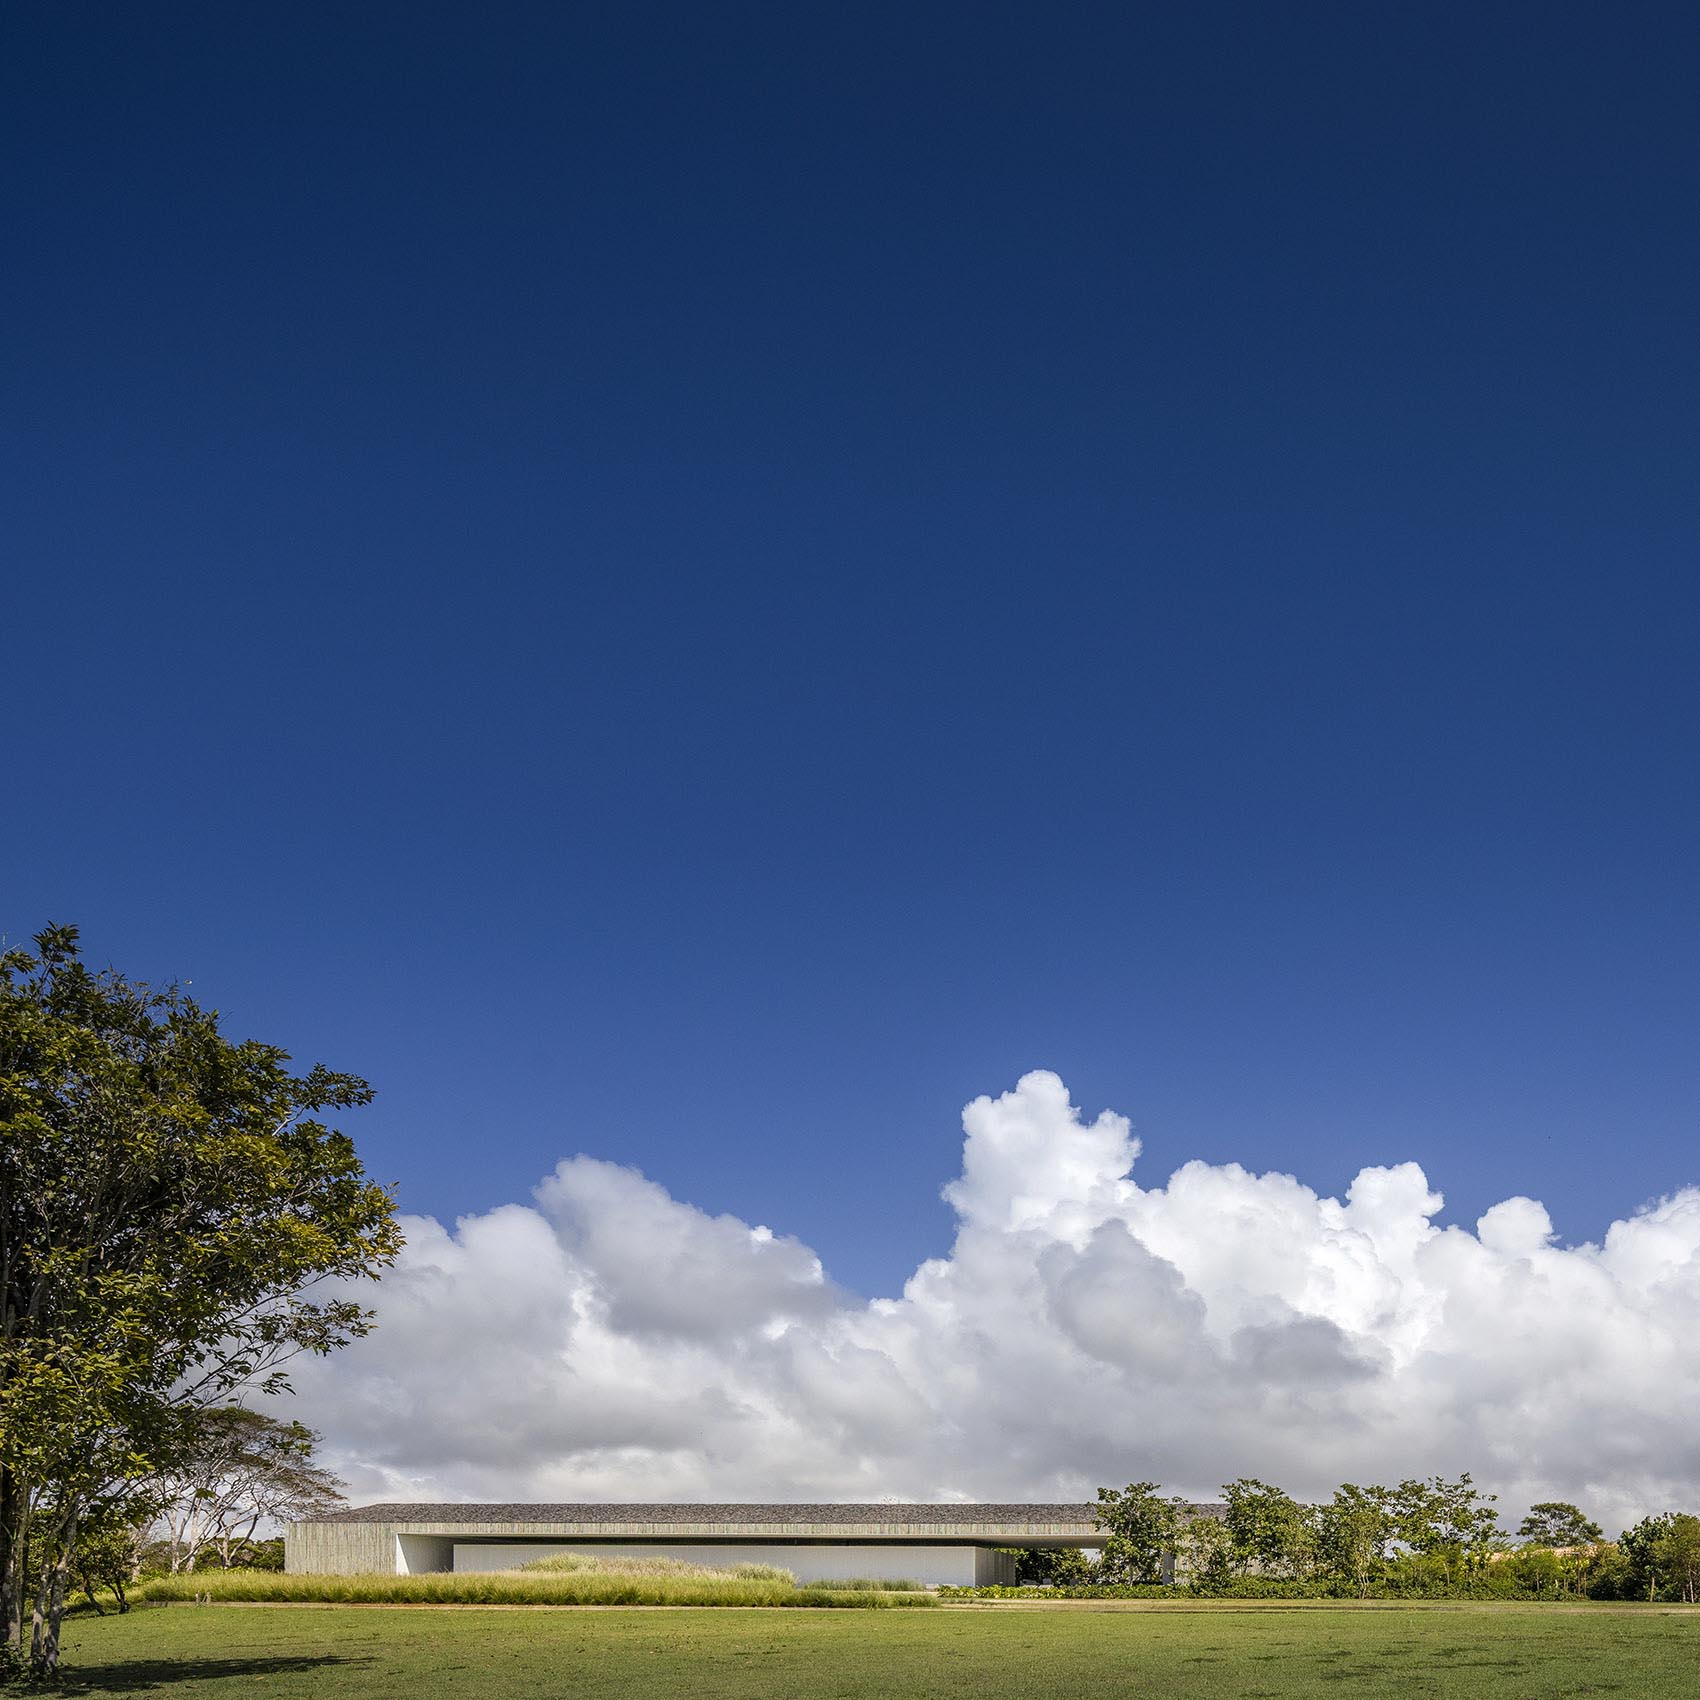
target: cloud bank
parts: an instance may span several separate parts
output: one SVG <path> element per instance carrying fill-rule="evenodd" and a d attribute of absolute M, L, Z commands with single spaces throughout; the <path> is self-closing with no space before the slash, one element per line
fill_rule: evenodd
<path fill-rule="evenodd" d="M 293 1411 L 325 1433 L 328 1457 L 360 1499 L 1072 1499 L 1140 1477 L 1204 1498 L 1237 1474 L 1254 1474 L 1311 1497 L 1340 1483 L 1470 1469 L 1514 1510 L 1540 1498 L 1572 1498 L 1612 1524 L 1672 1505 L 1700 1506 L 1700 1189 L 1689 1188 L 1611 1226 L 1602 1243 L 1558 1248 L 1546 1210 L 1525 1196 L 1495 1204 L 1470 1231 L 1432 1223 L 1443 1201 L 1416 1164 L 1362 1170 L 1342 1200 L 1319 1196 L 1292 1176 L 1191 1162 L 1151 1189 L 1132 1179 L 1140 1144 L 1121 1115 L 1083 1119 L 1055 1074 L 1033 1072 L 1008 1093 L 966 1106 L 962 1173 L 944 1189 L 958 1222 L 950 1254 L 919 1265 L 898 1297 L 864 1301 L 837 1288 L 807 1245 L 729 1216 L 708 1217 L 634 1170 L 580 1155 L 561 1163 L 526 1204 L 442 1224 L 407 1218 L 407 1251 L 377 1292 L 378 1331 L 334 1358 L 300 1367 Z"/>

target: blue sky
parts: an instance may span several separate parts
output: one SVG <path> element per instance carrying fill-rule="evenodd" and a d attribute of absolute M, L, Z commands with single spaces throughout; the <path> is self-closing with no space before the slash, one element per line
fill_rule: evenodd
<path fill-rule="evenodd" d="M 1335 1190 L 1363 1164 L 1416 1158 L 1462 1221 L 1511 1192 L 1541 1197 L 1568 1240 L 1696 1178 L 1697 532 L 1697 20 L 1678 7 L 744 7 L 82 5 L 15 6 L 5 52 L 8 377 L 4 928 L 78 921 L 92 952 L 139 974 L 189 978 L 235 1027 L 370 1075 L 381 1094 L 353 1131 L 408 1208 L 448 1217 L 512 1200 L 573 1151 L 640 1166 L 682 1198 L 802 1236 L 845 1283 L 882 1292 L 947 1241 L 962 1103 L 1052 1068 L 1085 1106 L 1133 1116 L 1147 1186 L 1190 1157 L 1283 1169 Z"/>

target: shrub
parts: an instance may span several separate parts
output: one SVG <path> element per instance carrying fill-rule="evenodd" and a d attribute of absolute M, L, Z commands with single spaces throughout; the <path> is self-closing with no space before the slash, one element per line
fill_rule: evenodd
<path fill-rule="evenodd" d="M 1007 1586 L 941 1587 L 940 1597 L 953 1600 L 1050 1599 L 1408 1600 L 1492 1600 L 1529 1602 L 1579 1597 L 1554 1594 L 1549 1584 L 1529 1585 L 1502 1565 L 1448 1583 L 1425 1567 L 1394 1565 L 1388 1576 L 1362 1589 L 1340 1578 L 1299 1581 L 1260 1577 L 1235 1578 L 1215 1584 L 1118 1584 L 1056 1587 Z"/>
<path fill-rule="evenodd" d="M 1095 1569 L 1083 1550 L 1072 1548 L 1009 1548 L 1004 1550 L 1015 1558 L 1017 1583 L 1027 1585 L 1076 1586 L 1090 1583 Z"/>

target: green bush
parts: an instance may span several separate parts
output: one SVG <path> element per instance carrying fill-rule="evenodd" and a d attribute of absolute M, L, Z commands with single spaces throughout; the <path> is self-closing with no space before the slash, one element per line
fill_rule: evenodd
<path fill-rule="evenodd" d="M 1535 1603 L 1542 1601 L 1605 1598 L 1597 1595 L 1557 1595 L 1549 1588 L 1533 1588 L 1511 1576 L 1500 1576 L 1493 1571 L 1448 1584 L 1428 1578 L 1391 1578 L 1371 1584 L 1362 1593 L 1345 1581 L 1281 1581 L 1263 1576 L 1241 1576 L 1215 1586 L 1181 1583 L 1114 1583 L 1083 1588 L 1008 1588 L 938 1588 L 938 1595 L 945 1600 L 1511 1600 Z"/>
<path fill-rule="evenodd" d="M 1077 1586 L 1090 1584 L 1095 1568 L 1083 1550 L 1066 1548 L 1009 1548 L 1001 1549 L 1015 1560 L 1017 1585 Z"/>
<path fill-rule="evenodd" d="M 1244 1576 L 1214 1584 L 1123 1584 L 1045 1587 L 996 1585 L 940 1588 L 940 1598 L 958 1600 L 1037 1599 L 1080 1599 L 1405 1600 L 1489 1600 L 1533 1602 L 1606 1596 L 1555 1593 L 1543 1576 L 1533 1583 L 1506 1562 L 1447 1581 L 1437 1567 L 1393 1565 L 1386 1578 L 1372 1583 L 1363 1591 L 1341 1579 L 1297 1581 Z"/>
<path fill-rule="evenodd" d="M 937 1591 L 940 1599 L 961 1600 L 1035 1599 L 1040 1600 L 1075 1599 L 1155 1599 L 1185 1597 L 1189 1591 L 1184 1586 L 1155 1583 L 1110 1583 L 1098 1585 L 1054 1586 L 989 1584 L 977 1586 L 942 1586 Z"/>

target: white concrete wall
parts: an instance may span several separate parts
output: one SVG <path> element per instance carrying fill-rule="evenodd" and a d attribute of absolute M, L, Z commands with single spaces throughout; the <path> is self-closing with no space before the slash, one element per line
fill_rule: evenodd
<path fill-rule="evenodd" d="M 997 1554 L 970 1546 L 752 1544 L 595 1544 L 563 1542 L 504 1543 L 455 1540 L 453 1547 L 453 1569 L 457 1572 L 483 1572 L 513 1569 L 540 1558 L 568 1551 L 602 1557 L 670 1557 L 690 1563 L 724 1567 L 746 1562 L 775 1565 L 792 1571 L 800 1582 L 859 1578 L 914 1579 L 930 1585 L 973 1585 Z"/>
<path fill-rule="evenodd" d="M 397 1542 L 389 1527 L 373 1524 L 311 1522 L 287 1526 L 285 1533 L 285 1568 L 290 1573 L 332 1574 L 393 1573 L 397 1567 Z M 443 1568 L 449 1567 L 446 1552 Z"/>
<path fill-rule="evenodd" d="M 402 1534 L 395 1537 L 395 1569 L 397 1574 L 417 1574 L 449 1571 L 453 1569 L 453 1542 L 447 1537 Z"/>

